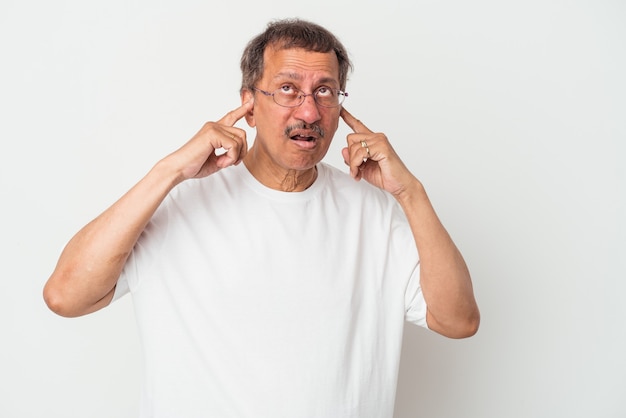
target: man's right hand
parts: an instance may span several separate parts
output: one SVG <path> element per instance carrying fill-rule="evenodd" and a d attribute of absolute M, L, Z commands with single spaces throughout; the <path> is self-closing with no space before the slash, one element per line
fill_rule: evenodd
<path fill-rule="evenodd" d="M 242 129 L 234 127 L 235 123 L 245 116 L 253 108 L 253 99 L 238 108 L 229 112 L 217 122 L 207 122 L 194 137 L 176 151 L 165 158 L 163 162 L 168 161 L 178 174 L 178 182 L 193 178 L 199 178 L 208 176 L 228 166 L 239 164 L 246 154 L 248 149 L 246 137 L 246 132 Z"/>
<path fill-rule="evenodd" d="M 253 105 L 251 101 L 228 113 L 217 122 L 208 122 L 195 136 L 179 149 L 163 159 L 142 179 L 115 203 L 82 229 L 69 241 L 44 289 L 44 297 L 48 305 L 54 312 L 64 316 L 78 316 L 96 311 L 109 304 L 113 297 L 117 281 L 128 257 L 141 233 L 163 200 L 176 184 L 190 178 L 205 177 L 225 167 L 241 162 L 247 151 L 246 132 L 233 125 L 249 112 Z"/>

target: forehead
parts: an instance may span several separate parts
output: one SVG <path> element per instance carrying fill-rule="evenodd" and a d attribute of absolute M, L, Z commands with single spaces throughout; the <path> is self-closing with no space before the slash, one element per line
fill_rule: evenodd
<path fill-rule="evenodd" d="M 267 47 L 264 53 L 264 68 L 262 80 L 266 82 L 280 82 L 286 80 L 320 82 L 333 82 L 339 86 L 339 66 L 336 54 L 332 51 L 324 53 L 305 50 L 300 48 L 276 49 L 272 47 Z"/>

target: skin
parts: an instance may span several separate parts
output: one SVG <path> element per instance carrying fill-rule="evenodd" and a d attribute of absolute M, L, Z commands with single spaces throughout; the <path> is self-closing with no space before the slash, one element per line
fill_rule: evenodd
<path fill-rule="evenodd" d="M 314 182 L 317 174 L 315 167 L 325 155 L 341 119 L 353 130 L 342 153 L 351 175 L 357 181 L 364 180 L 392 194 L 407 215 L 420 256 L 420 269 L 422 290 L 428 306 L 427 323 L 432 330 L 449 337 L 460 338 L 473 335 L 478 329 L 480 315 L 474 298 L 469 272 L 461 255 L 438 218 L 420 181 L 407 169 L 384 134 L 373 132 L 342 107 L 326 108 L 317 105 L 310 95 L 300 107 L 285 108 L 276 104 L 272 98 L 253 91 L 243 90 L 241 105 L 216 122 L 207 122 L 198 133 L 180 148 L 157 163 L 149 173 L 108 209 L 78 232 L 68 243 L 44 289 L 44 299 L 53 311 L 64 316 L 78 316 L 90 313 L 107 306 L 112 299 L 116 283 L 126 260 L 141 233 L 164 198 L 176 185 L 188 179 L 208 176 L 225 167 L 243 162 L 255 178 L 268 187 L 288 192 L 305 190 Z M 321 86 L 339 88 L 339 71 L 335 53 L 319 53 L 296 49 L 276 50 L 270 47 L 265 51 L 265 69 L 256 87 L 271 92 L 288 83 L 306 93 L 311 93 Z M 245 131 L 234 126 L 244 116 L 250 126 L 256 127 L 257 135 L 253 146 L 248 150 Z M 313 130 L 310 125 L 318 125 L 325 133 L 324 137 Z M 284 128 L 294 125 L 300 126 L 287 135 Z M 221 148 L 227 152 L 218 156 L 215 152 Z"/>
<path fill-rule="evenodd" d="M 480 320 L 480 314 L 474 297 L 470 275 L 462 256 L 437 216 L 420 181 L 408 170 L 392 147 L 387 137 L 382 133 L 374 133 L 344 108 L 341 112 L 341 116 L 354 133 L 347 136 L 347 147 L 342 150 L 344 160 L 349 167 L 351 176 L 356 180 L 364 179 L 370 183 L 391 193 L 401 206 L 409 222 L 420 257 L 420 281 L 424 297 L 428 307 L 426 320 L 430 329 L 450 338 L 462 338 L 472 336 L 477 332 Z"/>
<path fill-rule="evenodd" d="M 243 101 L 255 99 L 254 110 L 245 117 L 249 125 L 257 128 L 257 135 L 253 146 L 244 160 L 249 171 L 262 183 L 269 187 L 284 191 L 301 191 L 310 186 L 316 178 L 315 165 L 320 162 L 327 152 L 339 122 L 340 107 L 330 108 L 318 106 L 312 96 L 307 96 L 303 104 L 293 108 L 281 107 L 270 97 L 247 90 L 243 94 Z M 322 85 L 339 90 L 339 67 L 335 53 L 320 53 L 307 51 L 300 49 L 288 49 L 276 50 L 270 47 L 266 49 L 264 59 L 266 66 L 262 77 L 257 84 L 258 88 L 271 92 L 285 85 L 289 85 L 309 94 Z M 293 131 L 289 135 L 300 135 L 315 138 L 311 141 L 295 140 L 285 134 L 285 127 L 295 125 L 309 125 L 317 124 L 325 133 L 323 137 L 307 127 Z"/>

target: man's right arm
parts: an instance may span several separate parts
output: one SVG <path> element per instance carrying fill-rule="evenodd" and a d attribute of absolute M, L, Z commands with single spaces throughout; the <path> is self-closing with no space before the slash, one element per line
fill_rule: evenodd
<path fill-rule="evenodd" d="M 173 177 L 164 160 L 156 165 L 147 175 L 112 206 L 80 230 L 69 242 L 63 251 L 55 269 L 44 289 L 44 299 L 51 310 L 60 315 L 71 317 L 91 313 L 109 304 L 113 296 L 116 283 L 128 256 L 142 231 L 164 198 L 175 184 Z"/>
<path fill-rule="evenodd" d="M 222 168 L 241 162 L 247 151 L 245 131 L 232 126 L 252 108 L 253 103 L 249 102 L 230 112 L 218 122 L 209 122 L 185 145 L 156 164 L 152 170 L 120 199 L 99 216 L 84 227 L 69 241 L 62 253 L 55 269 L 44 288 L 44 299 L 51 310 L 60 315 L 70 317 L 81 316 L 98 310 L 108 305 L 112 300 L 117 282 L 126 261 L 140 235 L 162 201 L 175 186 L 186 179 L 204 177 L 212 174 Z M 218 149 L 226 149 L 225 153 L 219 156 L 214 153 Z"/>

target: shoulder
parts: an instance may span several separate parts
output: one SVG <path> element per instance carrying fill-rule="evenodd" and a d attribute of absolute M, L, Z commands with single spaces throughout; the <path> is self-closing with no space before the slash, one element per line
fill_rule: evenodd
<path fill-rule="evenodd" d="M 183 199 L 191 197 L 195 197 L 210 190 L 212 194 L 217 193 L 221 190 L 227 190 L 237 187 L 243 180 L 239 172 L 240 166 L 232 166 L 223 169 L 209 176 L 196 179 L 189 179 L 176 186 L 169 194 L 169 198 L 174 200 Z"/>
<path fill-rule="evenodd" d="M 378 201 L 382 203 L 394 204 L 395 200 L 389 193 L 371 184 L 364 180 L 355 181 L 348 173 L 326 163 L 322 163 L 318 166 L 321 172 L 322 170 L 325 177 L 325 189 L 330 192 L 339 193 L 354 198 L 365 199 L 369 201 Z"/>
<path fill-rule="evenodd" d="M 156 217 L 163 216 L 170 217 L 179 215 L 190 216 L 204 213 L 209 209 L 216 206 L 216 203 L 226 204 L 232 200 L 236 190 L 240 189 L 242 181 L 235 171 L 229 167 L 219 171 L 207 177 L 196 179 L 189 179 L 177 185 L 166 197 L 155 214 Z"/>

